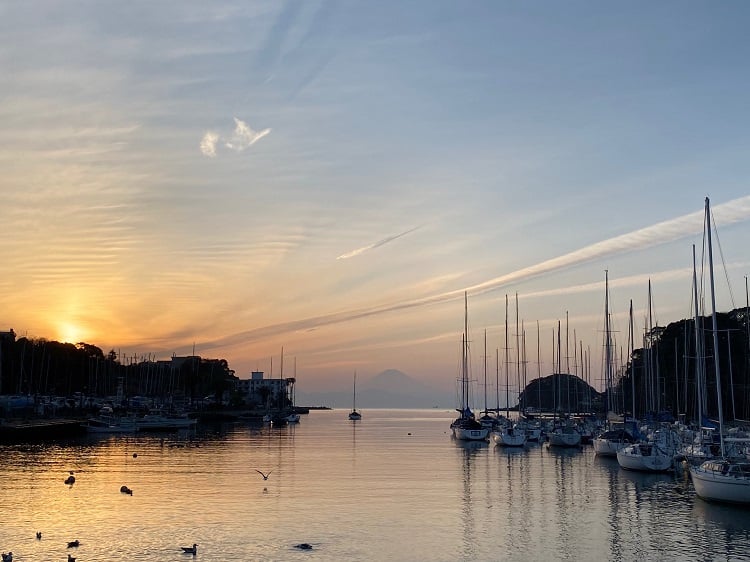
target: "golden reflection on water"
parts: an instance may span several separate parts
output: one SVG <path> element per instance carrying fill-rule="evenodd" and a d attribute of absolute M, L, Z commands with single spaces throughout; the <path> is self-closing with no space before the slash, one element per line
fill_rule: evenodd
<path fill-rule="evenodd" d="M 450 411 L 368 411 L 361 422 L 349 422 L 344 411 L 313 412 L 298 425 L 275 430 L 238 424 L 179 434 L 98 437 L 68 443 L 0 446 L 4 480 L 0 495 L 5 515 L 0 531 L 0 549 L 13 550 L 15 560 L 66 560 L 68 540 L 81 540 L 75 554 L 81 562 L 123 560 L 186 561 L 179 547 L 199 543 L 197 560 L 448 560 L 689 560 L 722 559 L 750 551 L 750 516 L 746 510 L 710 505 L 695 497 L 689 484 L 675 475 L 644 475 L 621 470 L 615 461 L 597 458 L 590 448 L 564 450 L 532 445 L 522 449 L 504 449 L 489 443 L 459 443 L 449 436 Z M 311 552 L 293 548 L 301 541 L 314 545 Z M 77 479 L 71 487 L 63 483 L 71 470 Z M 132 496 L 119 492 L 123 484 L 134 490 Z M 255 470 L 271 473 L 266 481 Z M 35 540 L 35 531 L 43 531 L 42 541 Z"/>

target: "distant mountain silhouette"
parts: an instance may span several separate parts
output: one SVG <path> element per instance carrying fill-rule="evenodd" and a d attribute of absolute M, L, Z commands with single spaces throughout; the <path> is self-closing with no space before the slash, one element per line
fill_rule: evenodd
<path fill-rule="evenodd" d="M 356 408 L 430 408 L 436 406 L 454 408 L 455 396 L 441 392 L 410 377 L 406 374 L 396 369 L 388 369 L 368 379 L 357 377 L 357 395 Z M 310 406 L 328 406 L 338 408 L 352 408 L 352 387 L 340 391 L 304 393 L 298 389 L 296 393 L 296 402 L 301 405 Z"/>

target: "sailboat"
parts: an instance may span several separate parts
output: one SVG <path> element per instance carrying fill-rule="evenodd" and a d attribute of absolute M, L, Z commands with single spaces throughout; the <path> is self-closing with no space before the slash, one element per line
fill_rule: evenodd
<path fill-rule="evenodd" d="M 491 432 L 491 438 L 497 445 L 509 447 L 523 447 L 526 443 L 526 432 L 521 428 L 515 427 L 510 418 L 509 411 L 509 398 L 508 394 L 509 382 L 509 363 L 507 359 L 508 355 L 508 301 L 506 296 L 505 336 L 506 346 L 506 352 L 505 371 L 506 379 L 505 383 L 506 387 L 506 419 L 504 424 L 497 429 Z"/>
<path fill-rule="evenodd" d="M 716 378 L 721 458 L 704 462 L 699 466 L 689 468 L 695 490 L 697 495 L 705 500 L 743 504 L 750 504 L 750 460 L 734 460 L 727 457 L 725 447 L 725 438 L 723 434 L 723 417 L 720 366 L 718 347 L 718 333 L 715 300 L 709 199 L 705 198 L 705 223 L 707 238 L 711 303 L 712 308 L 713 340 L 713 353 Z"/>
<path fill-rule="evenodd" d="M 623 469 L 645 472 L 664 472 L 673 469 L 675 458 L 682 445 L 681 438 L 672 425 L 662 423 L 640 441 L 623 447 L 616 452 L 618 463 Z M 652 304 L 651 295 L 651 285 L 649 280 L 649 319 Z M 633 391 L 633 409 L 635 409 L 635 395 Z M 650 357 L 650 348 L 646 348 L 647 357 Z M 631 325 L 632 323 L 632 304 L 631 306 Z M 656 411 L 660 410 L 657 404 Z M 634 437 L 640 437 L 639 433 Z"/>
<path fill-rule="evenodd" d="M 349 420 L 357 421 L 362 419 L 361 412 L 357 411 L 356 406 L 356 372 L 354 373 L 353 392 L 353 404 L 351 412 L 347 415 Z"/>
<path fill-rule="evenodd" d="M 491 430 L 499 425 L 500 422 L 497 416 L 491 415 L 487 405 L 487 334 L 485 329 L 484 336 L 484 409 L 478 421 L 479 421 L 482 426 L 490 429 Z"/>
<path fill-rule="evenodd" d="M 467 293 L 465 292 L 465 299 L 464 333 L 462 339 L 462 361 L 460 385 L 460 407 L 455 409 L 459 412 L 459 415 L 450 425 L 453 437 L 462 441 L 486 441 L 490 430 L 482 425 L 475 417 L 469 406 L 468 350 L 468 310 Z"/>
<path fill-rule="evenodd" d="M 581 435 L 570 418 L 570 412 L 562 419 L 557 420 L 558 410 L 562 402 L 560 394 L 560 382 L 558 379 L 555 413 L 555 418 L 552 429 L 547 435 L 547 447 L 564 447 L 569 448 L 581 446 Z M 560 340 L 560 324 L 558 320 L 557 341 L 557 360 L 558 364 L 557 369 L 558 372 L 557 377 L 559 379 L 562 369 L 561 365 Z M 568 410 L 570 410 L 570 404 L 568 399 Z"/>
<path fill-rule="evenodd" d="M 618 451 L 626 446 L 635 442 L 634 438 L 627 430 L 624 423 L 608 423 L 606 430 L 592 440 L 596 456 L 615 457 Z M 612 344 L 610 318 L 609 301 L 608 271 L 605 270 L 605 328 L 604 332 L 605 342 L 605 381 L 607 392 L 608 412 L 613 411 L 614 402 L 613 398 L 614 386 L 614 378 L 612 370 Z M 631 301 L 630 315 L 629 348 L 631 343 L 632 327 L 632 303 Z M 608 419 L 615 416 L 608 413 Z"/>

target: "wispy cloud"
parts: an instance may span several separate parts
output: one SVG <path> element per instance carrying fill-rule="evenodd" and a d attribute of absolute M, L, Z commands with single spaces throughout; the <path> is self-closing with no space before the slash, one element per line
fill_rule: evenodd
<path fill-rule="evenodd" d="M 421 225 L 398 234 L 387 237 L 377 242 L 346 253 L 341 255 L 336 258 L 337 260 L 348 259 L 359 255 L 373 249 L 377 248 L 406 235 L 419 229 Z"/>
<path fill-rule="evenodd" d="M 230 336 L 205 344 L 211 347 L 221 347 L 241 342 L 245 343 L 292 331 L 307 330 L 317 327 L 335 324 L 392 312 L 452 301 L 463 297 L 464 291 L 475 294 L 484 293 L 544 274 L 562 270 L 598 259 L 652 247 L 674 241 L 701 232 L 703 225 L 703 210 L 685 215 L 590 245 L 575 251 L 507 274 L 472 286 L 401 302 L 332 313 L 258 328 Z M 725 226 L 750 219 L 750 195 L 713 207 L 713 215 L 718 225 Z M 373 245 L 384 243 L 407 233 L 403 233 Z M 669 274 L 679 275 L 679 270 Z"/>
<path fill-rule="evenodd" d="M 209 131 L 204 134 L 200 144 L 200 149 L 203 154 L 208 157 L 216 157 L 216 145 L 220 137 L 214 132 Z"/>
<path fill-rule="evenodd" d="M 270 133 L 272 129 L 268 128 L 258 131 L 254 130 L 245 122 L 235 117 L 235 128 L 229 137 L 223 137 L 219 134 L 213 131 L 207 131 L 202 138 L 200 145 L 200 149 L 203 155 L 213 158 L 217 156 L 217 148 L 221 143 L 225 147 L 236 152 L 242 152 Z"/>
<path fill-rule="evenodd" d="M 256 131 L 252 129 L 244 122 L 235 117 L 234 120 L 236 124 L 235 130 L 233 135 L 225 144 L 226 147 L 239 152 L 243 151 L 254 144 L 259 140 L 270 133 L 271 129 L 267 128 L 260 131 Z"/>

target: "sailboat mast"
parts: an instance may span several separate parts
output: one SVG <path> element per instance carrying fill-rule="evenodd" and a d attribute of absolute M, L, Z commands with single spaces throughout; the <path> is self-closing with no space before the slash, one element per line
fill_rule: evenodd
<path fill-rule="evenodd" d="M 486 415 L 488 411 L 487 406 L 487 333 L 485 328 L 484 333 L 484 351 L 483 355 L 484 377 L 484 412 Z"/>
<path fill-rule="evenodd" d="M 612 410 L 612 399 L 611 395 L 612 391 L 611 354 L 609 307 L 608 271 L 609 270 L 605 270 L 605 346 L 605 386 L 607 393 L 607 410 L 608 412 Z"/>
<path fill-rule="evenodd" d="M 705 202 L 706 223 L 708 248 L 709 270 L 710 292 L 712 312 L 713 350 L 717 395 L 719 422 L 719 428 L 721 447 L 721 455 L 724 459 L 725 453 L 723 435 L 723 412 L 721 386 L 720 367 L 718 339 L 718 325 L 716 313 L 715 296 L 712 249 L 710 212 L 709 199 L 707 196 Z"/>
<path fill-rule="evenodd" d="M 704 342 L 702 324 L 699 309 L 697 276 L 696 269 L 696 258 L 695 245 L 692 246 L 693 258 L 693 276 L 694 320 L 694 327 L 696 362 L 696 388 L 698 415 L 697 423 L 702 426 L 704 413 L 707 407 L 707 400 L 705 394 L 705 386 L 706 382 L 705 373 L 705 355 L 703 351 Z"/>
<path fill-rule="evenodd" d="M 499 405 L 499 395 L 500 397 L 499 388 L 499 349 L 496 348 L 496 413 L 499 415 L 500 410 Z"/>
<path fill-rule="evenodd" d="M 508 336 L 508 296 L 506 293 L 505 304 L 505 374 L 506 382 L 505 380 L 506 396 L 506 417 L 510 416 L 509 415 L 509 385 L 508 381 L 509 375 L 508 376 L 509 368 L 509 359 Z"/>
<path fill-rule="evenodd" d="M 558 379 L 557 386 L 557 400 L 556 405 L 555 418 L 557 415 L 557 411 L 561 406 L 561 385 L 559 379 L 561 372 L 561 323 L 558 319 L 557 340 L 557 369 L 558 375 L 556 378 Z"/>
<path fill-rule="evenodd" d="M 469 402 L 468 381 L 468 300 L 467 293 L 465 290 L 465 306 L 464 329 L 463 361 L 462 372 L 463 383 L 462 384 L 462 391 L 463 407 L 465 411 L 468 407 Z"/>
<path fill-rule="evenodd" d="M 520 342 L 519 321 L 518 298 L 518 294 L 516 291 L 515 296 L 516 322 L 516 351 L 517 359 L 516 363 L 517 379 L 517 385 L 519 400 L 517 407 L 520 407 L 521 379 L 521 353 Z"/>
<path fill-rule="evenodd" d="M 541 397 L 541 370 L 540 347 L 540 327 L 538 319 L 537 322 L 537 378 L 538 400 L 538 407 L 540 411 L 542 410 Z"/>
<path fill-rule="evenodd" d="M 633 306 L 632 299 L 630 299 L 629 310 L 628 348 L 628 357 L 630 361 L 631 379 L 631 416 L 634 420 L 636 417 L 635 406 L 636 402 L 635 393 L 635 366 L 633 361 L 634 341 L 633 314 Z"/>
<path fill-rule="evenodd" d="M 522 372 L 523 370 L 522 378 L 523 398 L 524 396 L 523 407 L 521 407 L 521 390 L 519 387 L 519 405 L 520 411 L 525 411 L 528 403 L 528 400 L 526 396 L 527 380 L 527 365 L 526 342 L 526 335 L 523 320 L 521 323 L 522 359 Z"/>

